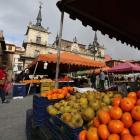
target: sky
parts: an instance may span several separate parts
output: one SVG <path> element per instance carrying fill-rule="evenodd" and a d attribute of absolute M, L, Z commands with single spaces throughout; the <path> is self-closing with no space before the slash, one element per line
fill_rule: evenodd
<path fill-rule="evenodd" d="M 22 43 L 26 38 L 25 34 L 30 21 L 32 21 L 32 24 L 36 24 L 36 19 L 39 9 L 39 0 L 0 0 L 0 30 L 3 30 L 3 32 L 5 39 L 6 43 L 13 43 L 18 46 L 22 46 Z M 97 31 L 98 42 L 100 45 L 104 45 L 105 49 L 105 54 L 109 54 L 112 58 L 113 59 L 117 59 L 136 60 L 140 60 L 139 57 L 140 51 L 120 42 L 116 41 L 116 39 L 110 39 L 107 34 L 105 36 L 100 33 L 100 31 Z M 89 26 L 86 27 L 82 25 L 81 21 L 77 20 L 73 20 L 69 18 L 69 15 L 65 13 L 64 18 L 64 22 L 62 38 L 66 40 L 72 41 L 75 36 L 77 37 L 78 43 L 83 44 L 88 46 L 89 44 L 93 42 L 95 33 L 95 31 Z M 43 5 L 42 6 L 42 26 L 45 28 L 49 27 L 49 31 L 52 33 L 49 36 L 49 44 L 53 43 L 57 34 L 58 31 L 59 33 L 60 21 L 61 14 L 60 12 L 56 5 L 57 0 L 42 0 Z"/>

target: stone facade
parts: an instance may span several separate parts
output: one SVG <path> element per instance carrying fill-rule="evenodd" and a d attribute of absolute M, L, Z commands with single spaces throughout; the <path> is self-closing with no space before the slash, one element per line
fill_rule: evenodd
<path fill-rule="evenodd" d="M 23 66 L 24 70 L 39 54 L 53 54 L 58 52 L 58 46 L 59 38 L 57 34 L 56 39 L 52 45 L 49 45 L 48 41 L 49 33 L 50 35 L 49 28 L 45 29 L 41 26 L 41 20 L 42 22 L 41 13 L 41 5 L 40 8 L 37 19 L 37 23 L 34 25 L 32 25 L 32 22 L 30 22 L 26 32 L 27 38 L 25 42 L 24 40 L 23 46 L 25 49 L 25 54 L 20 57 L 20 58 L 23 62 Z M 77 43 L 77 41 L 76 37 L 72 40 L 74 41 L 70 41 L 62 39 L 61 40 L 61 52 L 69 52 L 83 57 L 102 62 L 104 62 L 104 46 L 100 46 L 99 44 L 96 44 L 96 47 L 93 47 L 100 52 L 100 56 L 97 52 L 95 55 L 95 59 L 94 57 L 94 54 L 90 50 L 91 46 L 88 46 L 88 49 L 86 49 L 86 45 L 81 44 Z M 97 43 L 97 34 L 95 38 L 95 39 L 94 43 Z"/>

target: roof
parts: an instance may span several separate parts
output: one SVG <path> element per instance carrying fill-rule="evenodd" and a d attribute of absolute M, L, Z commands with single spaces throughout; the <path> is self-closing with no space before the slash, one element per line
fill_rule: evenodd
<path fill-rule="evenodd" d="M 85 26 L 90 25 L 94 31 L 100 30 L 103 35 L 108 34 L 110 39 L 111 38 L 115 37 L 117 41 L 119 40 L 123 43 L 130 44 L 131 48 L 133 46 L 136 48 L 140 49 L 140 22 L 139 14 L 140 12 L 140 7 L 139 9 L 140 1 L 138 1 L 138 0 L 134 2 L 126 0 L 115 0 L 111 1 L 101 0 L 62 0 L 57 2 L 57 5 L 60 10 L 64 9 L 64 12 L 68 13 L 70 18 L 74 20 L 79 19 L 82 23 Z M 93 7 L 94 4 L 94 9 Z"/>
<path fill-rule="evenodd" d="M 15 44 L 6 43 L 6 45 L 15 46 Z"/>
<path fill-rule="evenodd" d="M 60 53 L 60 64 L 66 64 L 77 65 L 81 66 L 94 67 L 103 67 L 107 65 L 103 62 L 100 62 L 89 59 L 76 55 L 66 52 L 62 52 L 64 53 Z M 56 63 L 57 61 L 57 54 L 40 54 L 29 66 L 28 64 L 28 68 L 36 64 L 37 61 L 44 61 L 42 62 L 47 61 L 49 63 L 54 62 L 52 63 Z"/>
<path fill-rule="evenodd" d="M 134 62 L 138 62 L 135 60 L 127 60 L 124 62 L 130 62 L 128 63 Z"/>
<path fill-rule="evenodd" d="M 95 74 L 99 74 L 101 69 L 102 71 L 110 69 L 110 67 L 104 67 L 106 68 L 99 69 L 95 69 Z M 85 73 L 86 74 L 87 74 L 91 75 L 93 72 L 93 70 L 90 71 Z"/>
<path fill-rule="evenodd" d="M 132 71 L 130 72 L 136 71 L 140 71 L 140 66 L 138 66 L 128 62 L 127 62 L 120 64 L 116 66 L 109 69 L 108 68 L 108 72 L 121 72 Z"/>
<path fill-rule="evenodd" d="M 112 60 L 112 59 L 109 54 L 106 54 L 105 57 L 105 62 L 108 61 Z"/>
<path fill-rule="evenodd" d="M 123 61 L 117 60 L 108 60 L 110 61 L 106 61 L 105 63 L 114 61 L 119 62 L 125 63 Z"/>
<path fill-rule="evenodd" d="M 80 47 L 85 48 L 86 46 L 87 45 L 76 43 L 79 45 L 83 45 L 81 46 Z M 62 39 L 60 40 L 66 41 L 72 43 L 74 42 L 66 40 L 64 39 Z M 59 41 L 58 39 L 57 41 Z M 82 47 L 82 46 L 83 46 L 84 47 Z"/>

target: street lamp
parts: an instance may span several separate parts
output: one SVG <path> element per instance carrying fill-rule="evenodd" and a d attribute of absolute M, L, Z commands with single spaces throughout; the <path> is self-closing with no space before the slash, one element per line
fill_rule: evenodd
<path fill-rule="evenodd" d="M 100 51 L 99 53 L 99 48 L 98 46 L 96 51 L 95 47 L 96 47 L 94 43 L 94 41 L 92 46 L 90 45 L 89 44 L 90 52 L 94 54 L 94 61 L 95 59 L 95 54 L 98 53 L 99 55 Z"/>

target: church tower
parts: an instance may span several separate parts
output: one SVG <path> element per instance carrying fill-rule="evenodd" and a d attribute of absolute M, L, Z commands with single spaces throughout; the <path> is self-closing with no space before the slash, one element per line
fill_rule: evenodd
<path fill-rule="evenodd" d="M 42 22 L 41 6 L 42 2 L 39 7 L 39 11 L 37 15 L 36 22 L 37 23 L 33 24 L 32 23 L 30 20 L 29 25 L 27 28 L 26 35 L 27 36 L 26 41 L 23 42 L 23 46 L 25 49 L 25 53 L 23 57 L 22 55 L 20 59 L 24 60 L 23 61 L 24 67 L 25 69 L 28 65 L 29 64 L 40 54 L 44 54 L 48 53 L 47 48 L 49 48 L 48 41 L 49 34 L 50 34 L 48 26 L 46 29 L 43 27 L 41 22 Z"/>

